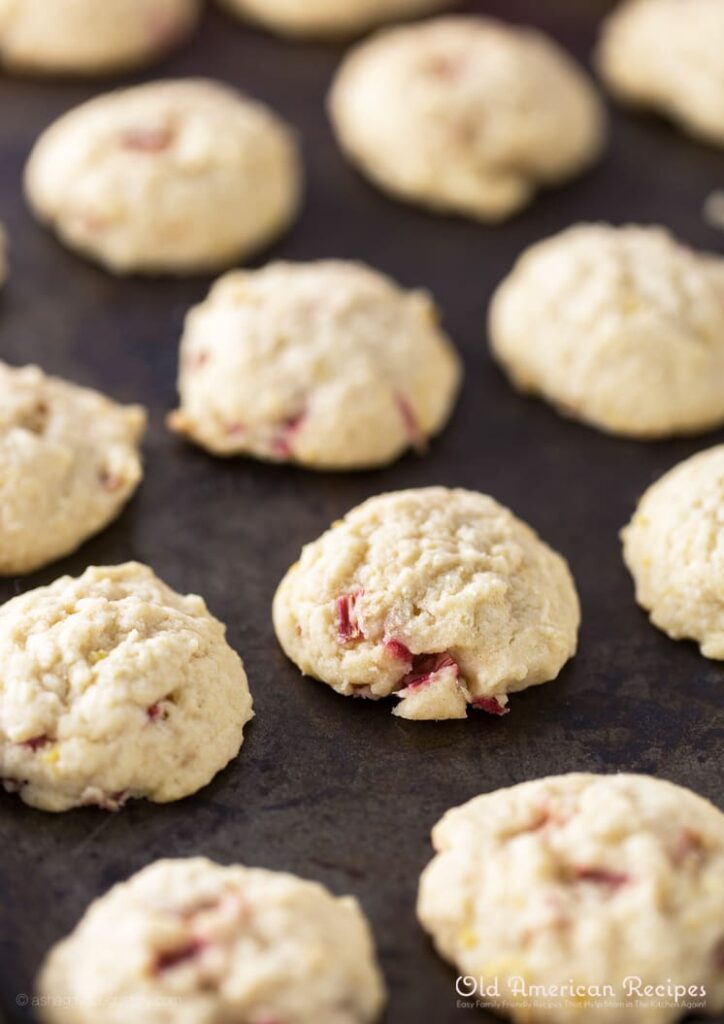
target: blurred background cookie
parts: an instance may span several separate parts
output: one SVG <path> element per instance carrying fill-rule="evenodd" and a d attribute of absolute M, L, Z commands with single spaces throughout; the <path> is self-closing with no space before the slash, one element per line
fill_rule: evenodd
<path fill-rule="evenodd" d="M 724 423 L 724 259 L 687 248 L 662 228 L 582 223 L 528 248 L 493 296 L 489 320 L 491 350 L 518 389 L 547 398 L 560 412 L 612 433 L 644 439 L 702 432 Z"/>
<path fill-rule="evenodd" d="M 354 164 L 378 186 L 398 197 L 442 212 L 456 213 L 484 221 L 501 221 L 526 205 L 540 188 L 574 177 L 600 157 L 606 134 L 604 109 L 589 78 L 557 43 L 537 30 L 507 25 L 489 18 L 444 18 L 382 32 L 355 47 L 339 68 L 329 99 L 329 109 L 339 145 Z"/>
<path fill-rule="evenodd" d="M 220 0 L 221 4 L 228 10 L 258 23 L 276 32 L 293 36 L 322 38 L 347 36 L 363 32 L 381 23 L 430 13 L 451 5 L 454 0 Z"/>
<path fill-rule="evenodd" d="M 201 9 L 201 0 L 0 0 L 0 63 L 8 68 L 36 73 L 85 75 L 106 74 L 152 62 L 187 37 L 198 20 Z"/>
<path fill-rule="evenodd" d="M 724 6 L 720 0 L 628 0 L 616 8 L 605 23 L 598 50 L 597 61 L 602 77 L 614 95 L 622 101 L 657 111 L 671 118 L 687 131 L 720 146 L 724 146 Z"/>
<path fill-rule="evenodd" d="M 40 136 L 25 169 L 26 196 L 36 215 L 68 245 L 117 273 L 191 273 L 230 265 L 270 243 L 289 226 L 301 204 L 302 172 L 296 140 L 286 125 L 267 108 L 227 86 L 209 80 L 187 79 L 156 82 L 100 96 L 63 115 Z"/>

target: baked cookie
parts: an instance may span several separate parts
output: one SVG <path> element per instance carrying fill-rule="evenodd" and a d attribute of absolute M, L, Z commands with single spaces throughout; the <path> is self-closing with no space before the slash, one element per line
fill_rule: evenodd
<path fill-rule="evenodd" d="M 687 249 L 661 228 L 581 224 L 532 246 L 524 253 L 492 299 L 489 327 L 492 351 L 518 389 L 546 398 L 562 413 L 609 432 L 644 439 L 701 432 L 724 422 L 724 259 Z"/>
<path fill-rule="evenodd" d="M 653 623 L 674 639 L 694 639 L 700 646 L 702 655 L 724 661 L 724 445 L 719 445 L 685 460 L 663 476 L 645 492 L 630 523 L 622 532 L 624 559 L 634 579 L 638 603 L 649 612 Z"/>
<path fill-rule="evenodd" d="M 121 406 L 98 392 L 46 375 L 35 366 L 16 368 L 0 362 L 0 575 L 22 575 L 68 554 L 115 519 L 136 489 L 143 475 L 139 447 L 146 423 L 146 414 L 141 406 Z"/>
<path fill-rule="evenodd" d="M 239 866 L 223 867 L 203 858 L 157 861 L 93 902 L 72 934 L 51 949 L 38 978 L 37 990 L 45 1024 L 128 1024 L 130 1020 L 153 1024 L 237 1021 L 249 1024 L 365 1024 L 377 1020 L 384 1001 L 384 988 L 368 923 L 354 897 L 337 898 L 321 885 L 289 874 Z"/>
<path fill-rule="evenodd" d="M 411 446 L 419 448 L 448 421 L 459 387 L 462 367 L 439 323 L 436 310 L 427 293 L 403 291 L 388 278 L 360 264 L 331 261 L 306 264 L 277 263 L 255 272 L 232 271 L 214 285 L 207 300 L 189 313 L 181 346 L 179 385 L 182 407 L 168 418 L 171 427 L 218 455 L 248 454 L 273 461 L 293 461 L 316 469 L 352 469 L 388 463 Z"/>
<path fill-rule="evenodd" d="M 509 26 L 488 18 L 452 17 L 385 31 L 356 47 L 343 63 L 333 85 L 329 106 L 338 141 L 349 158 L 378 186 L 396 196 L 443 212 L 453 212 L 484 221 L 500 221 L 527 204 L 538 189 L 575 176 L 600 155 L 606 133 L 603 106 L 587 77 L 554 42 L 535 30 Z"/>
<path fill-rule="evenodd" d="M 62 577 L 49 586 L 32 590 L 0 606 L 0 777 L 7 791 L 17 792 L 26 803 L 49 812 L 90 804 L 114 811 L 129 798 L 144 797 L 159 803 L 187 797 L 208 783 L 240 751 L 243 725 L 252 717 L 252 703 L 242 662 L 225 640 L 225 627 L 211 615 L 200 597 L 177 595 L 144 565 L 129 563 L 111 567 L 90 567 L 80 578 Z"/>
<path fill-rule="evenodd" d="M 648 776 L 572 774 L 529 782 L 482 796 L 448 812 L 431 833 L 437 855 L 421 875 L 417 915 L 439 951 L 468 981 L 483 978 L 488 991 L 479 997 L 521 1022 L 556 1024 L 668 1024 L 683 1017 L 695 994 L 680 988 L 676 1000 L 644 992 L 646 985 L 701 987 L 708 1012 L 724 1009 L 724 816 L 712 804 L 688 790 Z"/>
<path fill-rule="evenodd" d="M 605 23 L 598 51 L 597 60 L 601 74 L 613 94 L 622 101 L 655 110 L 669 117 L 690 133 L 724 147 L 724 4 L 719 0 L 629 0 L 617 7 Z"/>
<path fill-rule="evenodd" d="M 450 5 L 453 0 L 346 0 L 342 3 L 338 0 L 221 0 L 222 5 L 232 12 L 250 19 L 276 32 L 286 35 L 323 38 L 353 35 L 367 30 L 381 23 L 431 13 Z"/>
<path fill-rule="evenodd" d="M 61 0 L 0 0 L 0 63 L 11 69 L 54 74 L 105 74 L 149 63 L 182 41 L 196 24 L 200 11 L 200 0 Z"/>
<path fill-rule="evenodd" d="M 26 168 L 24 189 L 36 217 L 50 225 L 64 242 L 117 273 L 193 273 L 230 264 L 265 246 L 287 228 L 298 209 L 301 187 L 301 169 L 296 144 L 288 128 L 269 109 L 213 81 L 188 79 L 146 84 L 94 98 L 59 118 L 37 141 Z"/>
<path fill-rule="evenodd" d="M 575 587 L 566 563 L 525 524 L 488 496 L 468 491 L 434 487 L 381 495 L 364 502 L 303 551 L 299 562 L 290 569 L 276 592 L 273 610 L 275 631 L 285 653 L 305 674 L 322 680 L 344 695 L 379 699 L 392 694 L 401 700 L 392 713 L 407 719 L 465 718 L 469 705 L 497 716 L 506 713 L 507 694 L 554 679 L 576 649 L 580 613 Z"/>

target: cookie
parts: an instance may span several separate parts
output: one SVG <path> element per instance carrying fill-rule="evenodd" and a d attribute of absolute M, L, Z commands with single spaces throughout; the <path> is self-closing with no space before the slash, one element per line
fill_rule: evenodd
<path fill-rule="evenodd" d="M 617 7 L 605 23 L 598 49 L 597 60 L 601 75 L 611 91 L 621 101 L 656 111 L 670 118 L 690 134 L 724 147 L 724 6 L 720 0 L 629 0 Z"/>
<path fill-rule="evenodd" d="M 624 559 L 634 579 L 638 603 L 650 613 L 651 621 L 672 638 L 696 640 L 706 657 L 724 661 L 724 603 L 722 599 L 722 582 L 724 578 L 724 445 L 719 445 L 685 460 L 667 473 L 645 492 L 631 521 L 622 532 Z"/>
<path fill-rule="evenodd" d="M 188 796 L 207 784 L 240 751 L 243 725 L 252 717 L 252 705 L 243 664 L 225 640 L 225 628 L 208 611 L 201 597 L 177 595 L 144 565 L 131 563 L 109 567 L 90 567 L 80 578 L 62 577 L 49 586 L 32 590 L 0 606 L 0 776 L 5 787 L 36 808 L 57 812 L 88 804 L 114 811 L 131 797 L 166 802 Z"/>
<path fill-rule="evenodd" d="M 566 563 L 525 524 L 490 497 L 469 491 L 434 487 L 381 495 L 364 502 L 303 551 L 299 562 L 290 569 L 277 590 L 273 610 L 275 632 L 286 654 L 306 674 L 327 683 L 340 694 L 377 699 L 393 695 L 401 701 L 392 712 L 405 719 L 465 719 L 469 706 L 498 716 L 507 712 L 507 694 L 554 679 L 576 649 L 580 613 L 575 587 Z"/>
<path fill-rule="evenodd" d="M 523 255 L 492 298 L 489 327 L 492 352 L 517 388 L 549 400 L 562 413 L 603 430 L 644 440 L 705 431 L 724 422 L 724 259 L 687 249 L 662 228 L 581 224 L 532 246 Z"/>
<path fill-rule="evenodd" d="M 46 375 L 35 366 L 16 368 L 0 362 L 0 575 L 22 575 L 72 552 L 84 541 L 116 519 L 143 477 L 139 446 L 145 428 L 146 414 L 141 406 L 121 406 L 98 392 Z"/>
<path fill-rule="evenodd" d="M 296 143 L 288 128 L 269 109 L 218 83 L 198 78 L 150 83 L 96 97 L 59 118 L 36 142 L 25 172 L 25 194 L 36 216 L 55 230 L 62 241 L 116 273 L 154 273 L 187 274 L 224 266 L 247 257 L 276 238 L 296 216 L 301 190 L 301 169 Z"/>
<path fill-rule="evenodd" d="M 199 19 L 200 0 L 59 0 L 0 0 L 0 62 L 7 68 L 35 73 L 91 75 L 111 73 L 149 63 L 162 55 L 186 38 Z"/>
<path fill-rule="evenodd" d="M 247 18 L 275 32 L 286 35 L 323 38 L 349 36 L 365 31 L 381 23 L 431 13 L 450 5 L 453 0 L 345 0 L 344 4 L 336 0 L 221 0 L 223 6 L 231 12 Z"/>
<path fill-rule="evenodd" d="M 169 417 L 170 426 L 217 455 L 247 454 L 273 461 L 295 462 L 315 469 L 354 469 L 387 463 L 411 447 L 419 448 L 448 421 L 459 387 L 462 368 L 452 346 L 440 327 L 435 307 L 425 292 L 406 292 L 384 276 L 360 264 L 328 261 L 305 264 L 277 263 L 255 272 L 231 272 L 214 285 L 207 300 L 189 313 L 181 346 L 179 385 L 181 408 Z"/>
<path fill-rule="evenodd" d="M 522 1023 L 575 1024 L 588 1020 L 601 1024 L 668 1024 L 682 1018 L 698 993 L 710 1013 L 724 1009 L 724 816 L 712 804 L 688 790 L 648 776 L 573 774 L 536 780 L 481 796 L 446 813 L 431 834 L 437 855 L 421 875 L 417 915 L 440 953 L 465 979 L 464 993 L 478 992 L 478 997 Z M 670 987 L 668 992 L 645 993 L 646 986 Z"/>
<path fill-rule="evenodd" d="M 182 1020 L 187 1024 L 237 1021 L 246 1024 L 370 1024 L 378 1019 L 385 997 L 369 925 L 354 897 L 337 898 L 321 885 L 289 874 L 239 866 L 221 866 L 202 858 L 157 861 L 92 903 L 71 935 L 59 943 L 49 952 L 38 978 L 37 990 L 44 1024 L 128 1024 L 130 1020 L 153 1024 Z"/>
<path fill-rule="evenodd" d="M 337 139 L 350 160 L 379 187 L 397 197 L 442 212 L 450 212 L 485 221 L 501 221 L 527 204 L 541 186 L 554 185 L 578 174 L 600 155 L 606 134 L 603 107 L 588 78 L 559 46 L 536 30 L 505 25 L 489 18 L 451 17 L 384 31 L 356 47 L 343 63 L 333 85 L 328 105 Z"/>

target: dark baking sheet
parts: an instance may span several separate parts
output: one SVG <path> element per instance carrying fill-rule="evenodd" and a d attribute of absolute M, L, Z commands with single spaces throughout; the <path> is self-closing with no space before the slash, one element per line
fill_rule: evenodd
<path fill-rule="evenodd" d="M 489 228 L 427 215 L 384 199 L 344 165 L 333 143 L 321 104 L 341 48 L 283 43 L 211 11 L 194 43 L 157 70 L 159 75 L 217 75 L 272 103 L 302 131 L 310 189 L 301 221 L 269 257 L 365 259 L 407 284 L 429 286 L 442 306 L 447 326 L 465 356 L 467 379 L 454 421 L 425 458 L 411 456 L 382 471 L 330 477 L 245 461 L 221 462 L 181 443 L 164 430 L 163 415 L 173 404 L 177 343 L 185 309 L 205 295 L 209 280 L 116 280 L 67 253 L 29 218 L 18 185 L 24 160 L 37 133 L 62 111 L 101 90 L 103 85 L 0 80 L 0 214 L 12 236 L 12 276 L 0 304 L 0 357 L 14 363 L 39 362 L 45 369 L 150 407 L 146 481 L 122 519 L 71 557 L 27 579 L 2 581 L 0 599 L 94 564 L 141 559 L 179 590 L 200 592 L 229 628 L 229 640 L 245 658 L 257 711 L 238 759 L 198 796 L 164 807 L 137 801 L 115 816 L 88 809 L 56 816 L 31 811 L 10 795 L 0 796 L 0 1004 L 9 1022 L 36 1019 L 22 1004 L 42 955 L 73 926 L 91 899 L 156 857 L 198 855 L 297 872 L 359 897 L 373 924 L 390 993 L 388 1023 L 448 1022 L 485 1015 L 456 1008 L 454 973 L 436 957 L 413 916 L 418 873 L 430 856 L 429 829 L 445 809 L 477 794 L 549 773 L 624 769 L 659 774 L 721 801 L 722 667 L 700 657 L 693 645 L 668 641 L 636 608 L 616 536 L 643 488 L 673 463 L 724 436 L 648 445 L 602 436 L 513 393 L 488 358 L 484 315 L 492 290 L 522 247 L 581 218 L 665 223 L 694 245 L 715 250 L 724 238 L 702 222 L 701 207 L 708 192 L 723 182 L 723 154 L 688 140 L 657 119 L 614 112 L 612 146 L 603 164 L 577 183 L 545 196 L 506 226 Z M 377 492 L 434 483 L 482 489 L 512 507 L 570 560 L 584 604 L 580 653 L 556 682 L 512 697 L 512 714 L 500 720 L 477 714 L 464 723 L 418 724 L 391 718 L 389 703 L 361 705 L 301 677 L 276 647 L 269 607 L 276 584 L 301 547 L 357 502 Z M 467 7 L 541 25 L 586 59 L 606 0 L 492 0 Z"/>

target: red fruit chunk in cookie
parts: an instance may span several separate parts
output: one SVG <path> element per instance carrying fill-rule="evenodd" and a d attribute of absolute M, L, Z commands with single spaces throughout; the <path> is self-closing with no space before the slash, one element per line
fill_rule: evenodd
<path fill-rule="evenodd" d="M 123 132 L 121 136 L 121 144 L 124 149 L 141 153 L 152 154 L 158 153 L 167 149 L 173 140 L 174 134 L 169 128 L 132 128 Z"/>
<path fill-rule="evenodd" d="M 34 752 L 43 747 L 50 742 L 50 738 L 44 734 L 22 742 L 20 745 L 29 749 Z"/>
<path fill-rule="evenodd" d="M 580 866 L 575 868 L 575 876 L 577 880 L 584 881 L 606 886 L 615 889 L 619 888 L 629 883 L 630 879 L 627 874 L 613 871 L 609 869 L 592 866 Z"/>
<path fill-rule="evenodd" d="M 442 670 L 452 667 L 459 676 L 459 667 L 452 657 L 448 653 L 441 653 L 413 655 L 411 671 L 401 680 L 401 686 L 407 689 L 415 689 L 426 685 L 433 681 L 433 677 Z"/>
<path fill-rule="evenodd" d="M 419 449 L 424 447 L 425 439 L 421 429 L 414 409 L 410 402 L 404 395 L 397 393 L 395 397 L 400 414 L 404 422 L 409 441 L 412 446 Z"/>
<path fill-rule="evenodd" d="M 384 642 L 384 646 L 386 650 L 393 658 L 406 663 L 411 664 L 413 660 L 413 656 L 407 646 L 398 640 L 391 639 Z"/>
<path fill-rule="evenodd" d="M 176 967 L 182 964 L 194 960 L 203 950 L 207 944 L 205 941 L 194 938 L 183 946 L 173 950 L 162 952 L 157 955 L 153 965 L 152 972 L 158 974 Z"/>
<path fill-rule="evenodd" d="M 472 700 L 473 707 L 495 716 L 502 716 L 509 713 L 510 708 L 500 703 L 496 697 L 477 697 Z"/>
<path fill-rule="evenodd" d="M 364 635 L 357 618 L 356 603 L 362 595 L 363 591 L 358 592 L 337 598 L 337 641 L 341 644 L 346 644 L 355 640 L 363 639 Z"/>

